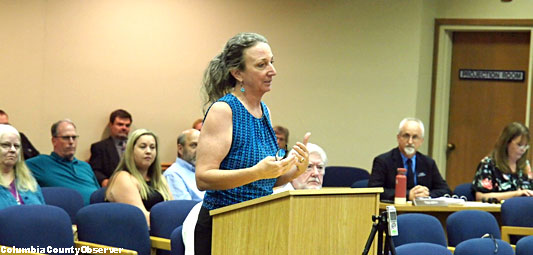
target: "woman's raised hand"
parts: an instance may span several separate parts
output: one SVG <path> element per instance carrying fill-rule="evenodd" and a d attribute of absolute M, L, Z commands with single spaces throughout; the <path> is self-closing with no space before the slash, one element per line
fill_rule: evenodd
<path fill-rule="evenodd" d="M 304 135 L 303 141 L 301 142 L 297 142 L 293 147 L 292 153 L 291 154 L 295 156 L 297 159 L 296 165 L 298 169 L 296 176 L 298 176 L 302 173 L 306 171 L 309 164 L 309 153 L 306 146 L 311 135 L 311 134 L 312 133 L 308 132 Z"/>
<path fill-rule="evenodd" d="M 263 179 L 276 178 L 282 175 L 291 169 L 297 161 L 294 155 L 291 155 L 286 158 L 282 160 L 277 161 L 275 157 L 269 156 L 260 161 L 256 166 L 258 175 L 258 179 Z"/>

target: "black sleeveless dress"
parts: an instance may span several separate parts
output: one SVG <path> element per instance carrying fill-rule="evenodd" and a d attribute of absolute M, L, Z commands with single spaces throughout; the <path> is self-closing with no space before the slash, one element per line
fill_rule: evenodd
<path fill-rule="evenodd" d="M 164 199 L 162 195 L 156 190 L 152 187 L 151 181 L 148 181 L 146 182 L 149 187 L 149 190 L 147 199 L 142 199 L 142 201 L 147 211 L 150 211 L 153 206 L 158 203 L 164 201 Z"/>

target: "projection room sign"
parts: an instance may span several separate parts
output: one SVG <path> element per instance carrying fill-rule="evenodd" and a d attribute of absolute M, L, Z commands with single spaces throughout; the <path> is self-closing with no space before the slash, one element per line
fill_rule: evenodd
<path fill-rule="evenodd" d="M 483 80 L 506 81 L 524 81 L 525 73 L 524 71 L 517 71 L 509 70 L 511 71 L 497 70 L 488 70 L 466 69 L 459 69 L 459 78 L 466 80 Z"/>

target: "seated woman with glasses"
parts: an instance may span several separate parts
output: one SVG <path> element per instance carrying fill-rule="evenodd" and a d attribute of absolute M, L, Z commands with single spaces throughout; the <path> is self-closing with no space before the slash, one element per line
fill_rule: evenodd
<path fill-rule="evenodd" d="M 19 132 L 12 126 L 4 124 L 0 124 L 0 168 L 1 172 L 0 179 L 0 209 L 12 206 L 26 204 L 44 204 L 44 200 L 39 186 L 24 162 L 21 149 L 21 140 Z"/>
<path fill-rule="evenodd" d="M 106 192 L 106 200 L 112 202 L 117 202 L 130 204 L 140 208 L 144 214 L 149 225 L 149 212 L 154 205 L 162 201 L 173 200 L 165 179 L 162 175 L 162 173 L 158 150 L 158 140 L 156 135 L 152 132 L 145 129 L 138 129 L 131 133 L 127 143 L 124 155 L 110 179 L 109 185 Z"/>
<path fill-rule="evenodd" d="M 490 199 L 504 200 L 512 197 L 523 196 L 533 196 L 532 185 L 531 180 L 533 176 L 529 162 L 527 158 L 530 137 L 528 128 L 519 122 L 514 122 L 509 124 L 505 127 L 497 141 L 494 149 L 490 155 L 482 159 L 479 165 L 473 181 L 473 188 L 476 194 L 476 200 L 482 201 Z"/>

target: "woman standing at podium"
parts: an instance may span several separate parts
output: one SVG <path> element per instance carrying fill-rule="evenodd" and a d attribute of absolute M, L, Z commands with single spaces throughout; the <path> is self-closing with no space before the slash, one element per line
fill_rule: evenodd
<path fill-rule="evenodd" d="M 533 196 L 533 184 L 531 168 L 527 158 L 530 137 L 528 128 L 519 122 L 514 122 L 507 125 L 502 132 L 490 156 L 483 158 L 478 166 L 472 186 L 475 191 L 476 200 L 486 200 L 490 198 L 494 198 L 501 200 L 519 196 Z"/>
<path fill-rule="evenodd" d="M 208 211 L 225 206 L 272 194 L 272 188 L 286 183 L 303 173 L 307 169 L 309 153 L 305 147 L 309 134 L 304 138 L 304 143 L 297 143 L 293 148 L 295 152 L 284 159 L 276 159 L 277 146 L 276 137 L 271 123 L 269 109 L 261 100 L 263 95 L 271 90 L 273 78 L 276 74 L 272 51 L 265 37 L 254 33 L 241 33 L 236 35 L 227 42 L 222 52 L 211 61 L 204 74 L 203 87 L 207 95 L 206 105 L 210 105 L 206 112 L 197 150 L 196 179 L 198 188 L 206 192 L 195 229 L 195 254 L 211 254 L 211 235 L 212 221 Z"/>

